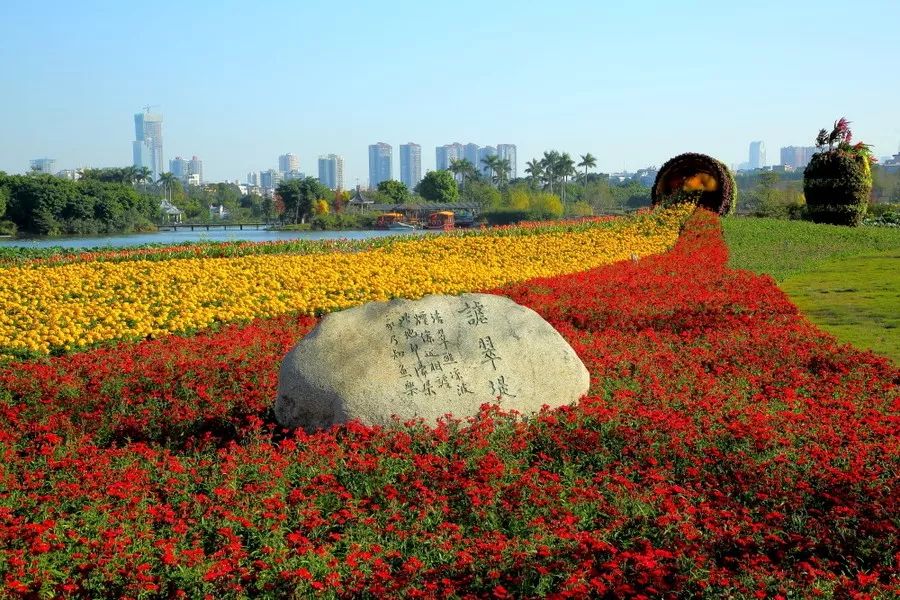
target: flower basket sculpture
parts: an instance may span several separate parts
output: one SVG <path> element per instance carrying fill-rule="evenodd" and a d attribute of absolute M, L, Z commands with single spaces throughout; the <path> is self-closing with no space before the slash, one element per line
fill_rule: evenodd
<path fill-rule="evenodd" d="M 669 205 L 684 202 L 691 202 L 721 215 L 733 212 L 735 205 L 736 183 L 728 167 L 721 162 L 707 155 L 696 153 L 686 153 L 677 156 L 666 162 L 659 171 L 651 191 L 652 205 Z"/>
<path fill-rule="evenodd" d="M 852 134 L 847 120 L 843 118 L 836 122 L 830 134 L 822 128 L 816 141 L 819 152 L 813 156 L 804 172 L 804 192 L 809 218 L 815 222 L 839 225 L 859 225 L 865 215 L 872 185 L 871 163 L 874 162 L 869 146 L 860 142 L 851 146 Z"/>

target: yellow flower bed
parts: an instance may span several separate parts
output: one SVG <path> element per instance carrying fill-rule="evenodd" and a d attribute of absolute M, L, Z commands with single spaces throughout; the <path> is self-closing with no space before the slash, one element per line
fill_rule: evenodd
<path fill-rule="evenodd" d="M 254 256 L 109 263 L 89 262 L 52 267 L 11 267 L 0 270 L 0 355 L 24 351 L 45 354 L 55 349 L 69 350 L 103 341 L 155 336 L 201 329 L 218 322 L 230 322 L 294 312 L 317 314 L 338 310 L 369 301 L 398 297 L 415 298 L 434 293 L 452 294 L 499 286 L 532 278 L 581 271 L 620 260 L 662 252 L 672 246 L 690 209 L 676 208 L 607 225 L 573 231 L 518 235 L 430 236 L 377 249 L 353 253 Z"/>

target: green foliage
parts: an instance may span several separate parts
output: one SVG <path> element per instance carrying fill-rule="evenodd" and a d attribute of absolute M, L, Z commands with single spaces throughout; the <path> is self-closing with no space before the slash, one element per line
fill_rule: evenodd
<path fill-rule="evenodd" d="M 466 203 L 476 203 L 485 210 L 499 208 L 502 201 L 502 194 L 497 188 L 485 182 L 476 180 L 470 181 L 460 189 L 460 194 L 459 201 Z"/>
<path fill-rule="evenodd" d="M 78 181 L 72 181 L 48 175 L 29 175 L 25 176 L 0 176 L 0 187 L 9 199 L 5 217 L 19 230 L 38 235 L 112 233 L 145 230 L 151 227 L 160 218 L 159 201 L 151 196 L 139 193 L 128 185 L 120 183 L 107 183 L 98 178 L 89 178 Z"/>
<path fill-rule="evenodd" d="M 276 193 L 284 204 L 285 208 L 284 214 L 286 219 L 293 223 L 305 223 L 307 219 L 313 212 L 313 204 L 316 200 L 328 198 L 331 194 L 330 190 L 313 177 L 307 177 L 303 179 L 294 179 L 282 182 L 276 189 Z"/>
<path fill-rule="evenodd" d="M 872 186 L 872 179 L 867 159 L 851 152 L 838 148 L 815 154 L 804 172 L 804 193 L 807 205 L 807 213 L 812 222 L 854 226 L 860 224 L 865 214 Z"/>
<path fill-rule="evenodd" d="M 900 228 L 900 204 L 894 203 L 881 203 L 879 204 L 870 205 L 864 223 L 865 225 L 885 227 L 895 227 Z"/>
<path fill-rule="evenodd" d="M 584 201 L 577 201 L 570 206 L 569 210 L 569 214 L 574 217 L 585 217 L 594 215 L 592 206 L 588 203 Z"/>
<path fill-rule="evenodd" d="M 805 202 L 800 182 L 795 180 L 781 181 L 781 174 L 769 171 L 759 173 L 754 179 L 755 184 L 752 188 L 742 189 L 738 200 L 743 211 L 759 217 L 768 217 L 794 219 L 802 219 L 805 214 Z"/>
<path fill-rule="evenodd" d="M 609 186 L 610 191 L 614 199 L 615 206 L 627 209 L 634 209 L 652 206 L 651 189 L 634 180 L 630 180 L 617 185 Z"/>
<path fill-rule="evenodd" d="M 425 199 L 431 202 L 454 202 L 458 200 L 459 195 L 459 191 L 457 183 L 453 175 L 450 171 L 442 170 L 428 172 L 418 184 L 415 191 Z"/>
<path fill-rule="evenodd" d="M 563 206 L 559 197 L 551 193 L 534 189 L 527 185 L 517 185 L 509 188 L 504 195 L 502 204 L 482 213 L 486 220 L 493 225 L 503 225 L 526 220 L 546 220 L 560 218 L 563 214 Z"/>
<path fill-rule="evenodd" d="M 405 204 L 410 198 L 410 190 L 402 182 L 395 180 L 380 181 L 377 187 L 378 192 L 382 193 L 389 198 L 392 203 Z"/>
<path fill-rule="evenodd" d="M 481 216 L 485 219 L 488 224 L 492 226 L 501 225 L 508 225 L 530 220 L 530 211 L 510 208 L 500 208 L 483 212 Z"/>

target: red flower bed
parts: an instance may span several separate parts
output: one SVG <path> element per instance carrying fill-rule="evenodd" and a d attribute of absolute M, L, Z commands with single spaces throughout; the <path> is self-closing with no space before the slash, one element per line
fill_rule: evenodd
<path fill-rule="evenodd" d="M 571 343 L 592 372 L 592 393 L 575 407 L 545 413 L 523 424 L 490 406 L 474 421 L 375 429 L 352 425 L 313 435 L 280 431 L 268 416 L 281 356 L 315 321 L 287 317 L 228 327 L 192 338 L 175 337 L 5 367 L 0 372 L 0 596 L 111 597 L 364 596 L 457 597 L 888 597 L 900 584 L 900 485 L 900 372 L 885 360 L 838 344 L 800 317 L 771 279 L 728 269 L 717 217 L 703 211 L 692 218 L 675 249 L 664 255 L 496 290 L 542 313 Z"/>

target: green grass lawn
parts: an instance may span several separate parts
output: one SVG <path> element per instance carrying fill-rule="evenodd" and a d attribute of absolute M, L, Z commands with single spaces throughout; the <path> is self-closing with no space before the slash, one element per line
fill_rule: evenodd
<path fill-rule="evenodd" d="M 815 323 L 841 340 L 889 357 L 900 363 L 900 229 L 867 227 L 851 228 L 772 219 L 731 217 L 723 220 L 725 238 L 729 248 L 731 267 L 772 275 L 797 306 Z"/>

